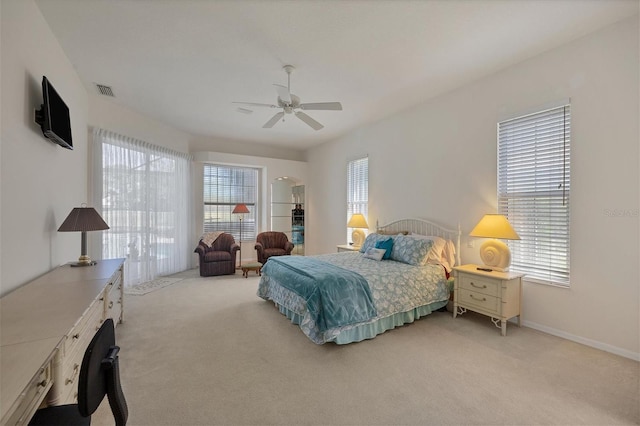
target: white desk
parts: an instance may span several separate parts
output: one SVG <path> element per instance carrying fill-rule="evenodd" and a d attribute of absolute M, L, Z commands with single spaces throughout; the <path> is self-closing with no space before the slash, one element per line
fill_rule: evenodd
<path fill-rule="evenodd" d="M 5 425 L 26 424 L 47 396 L 48 403 L 58 404 L 75 402 L 77 385 L 77 371 L 88 343 L 101 323 L 111 316 L 116 324 L 122 321 L 123 295 L 122 277 L 124 259 L 100 260 L 97 265 L 88 267 L 73 267 L 63 265 L 0 298 L 0 424 Z"/>

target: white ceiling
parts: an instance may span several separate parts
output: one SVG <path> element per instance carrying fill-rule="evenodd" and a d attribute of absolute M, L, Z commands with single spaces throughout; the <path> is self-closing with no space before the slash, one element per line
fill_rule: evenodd
<path fill-rule="evenodd" d="M 428 0 L 418 1 L 334 0 L 279 1 L 271 0 L 35 0 L 88 90 L 97 92 L 94 83 L 112 86 L 116 102 L 189 133 L 221 140 L 245 141 L 302 149 L 338 137 L 358 127 L 380 119 L 629 16 L 638 13 L 638 0 Z M 290 114 L 270 130 L 261 126 L 278 111 L 267 108 L 252 108 L 252 114 L 241 114 L 232 100 L 276 104 L 275 83 L 287 85 L 285 63 L 297 67 L 291 78 L 291 90 L 305 102 L 341 101 L 344 111 L 311 111 L 307 113 L 326 126 L 317 132 Z"/>

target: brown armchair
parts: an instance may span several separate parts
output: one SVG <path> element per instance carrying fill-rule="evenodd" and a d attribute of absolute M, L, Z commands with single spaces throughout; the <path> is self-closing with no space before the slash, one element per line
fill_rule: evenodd
<path fill-rule="evenodd" d="M 214 241 L 210 247 L 204 244 L 201 239 L 194 252 L 199 254 L 199 258 L 200 276 L 211 276 L 235 274 L 236 268 L 236 254 L 240 247 L 235 241 L 231 234 L 223 233 Z"/>
<path fill-rule="evenodd" d="M 285 233 L 273 231 L 269 231 L 267 232 L 263 232 L 257 235 L 256 240 L 255 248 L 257 251 L 258 262 L 265 264 L 269 257 L 273 256 L 290 255 L 294 247 L 293 243 L 289 241 Z"/>

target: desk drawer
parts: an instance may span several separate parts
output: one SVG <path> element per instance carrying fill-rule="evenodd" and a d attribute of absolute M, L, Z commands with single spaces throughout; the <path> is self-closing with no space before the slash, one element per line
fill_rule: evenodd
<path fill-rule="evenodd" d="M 28 423 L 44 398 L 44 395 L 48 392 L 52 385 L 52 377 L 51 364 L 49 363 L 40 370 L 21 394 L 14 407 L 11 408 L 2 419 L 2 425 L 23 425 Z"/>
<path fill-rule="evenodd" d="M 107 296 L 105 299 L 105 318 L 113 318 L 115 327 L 119 324 L 121 320 L 122 311 L 123 295 L 121 275 L 118 276 L 113 283 L 108 285 L 106 290 Z"/>
<path fill-rule="evenodd" d="M 55 379 L 54 388 L 49 396 L 49 404 L 56 405 L 74 403 L 74 396 L 77 392 L 79 375 L 80 370 L 85 351 L 97 330 L 103 322 L 104 306 L 104 299 L 98 300 L 103 297 L 101 295 L 90 307 L 67 335 L 61 346 L 60 355 L 54 364 L 54 377 Z"/>
<path fill-rule="evenodd" d="M 499 298 L 477 292 L 460 289 L 458 296 L 458 304 L 462 306 L 467 305 L 480 308 L 488 313 L 499 315 Z"/>
<path fill-rule="evenodd" d="M 76 357 L 79 352 L 81 360 L 84 352 L 84 351 L 102 322 L 103 316 L 103 301 L 95 301 L 66 336 L 64 343 L 63 352 L 64 357 Z"/>
<path fill-rule="evenodd" d="M 471 292 L 477 292 L 482 294 L 496 297 L 500 297 L 500 285 L 499 281 L 493 280 L 485 280 L 481 277 L 462 274 L 461 277 L 460 288 L 468 290 Z"/>

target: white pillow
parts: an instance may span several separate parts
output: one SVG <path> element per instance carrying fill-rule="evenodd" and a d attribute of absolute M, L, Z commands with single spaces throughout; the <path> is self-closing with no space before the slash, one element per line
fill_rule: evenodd
<path fill-rule="evenodd" d="M 456 252 L 454 243 L 450 240 L 447 240 L 443 254 L 441 263 L 442 263 L 446 270 L 450 273 L 452 269 L 456 262 L 456 258 L 455 256 Z"/>
<path fill-rule="evenodd" d="M 366 258 L 372 259 L 377 261 L 381 261 L 386 251 L 387 250 L 383 249 L 374 248 L 373 247 L 366 250 L 363 255 Z"/>

